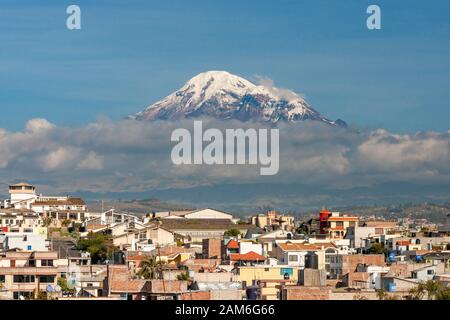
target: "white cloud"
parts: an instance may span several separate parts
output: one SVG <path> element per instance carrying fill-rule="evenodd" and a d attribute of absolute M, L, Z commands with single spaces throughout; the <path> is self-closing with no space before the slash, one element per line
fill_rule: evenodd
<path fill-rule="evenodd" d="M 38 160 L 41 166 L 44 171 L 49 171 L 67 169 L 71 169 L 71 168 L 78 157 L 80 152 L 78 149 L 67 147 L 59 147 L 55 150 L 49 151 L 49 152 L 39 157 Z"/>
<path fill-rule="evenodd" d="M 281 99 L 288 101 L 299 99 L 304 99 L 303 95 L 298 94 L 291 90 L 282 88 L 276 87 L 274 82 L 273 80 L 269 78 L 264 76 L 257 75 L 255 76 L 257 80 L 259 85 L 264 87 L 266 89 L 273 95 Z"/>
<path fill-rule="evenodd" d="M 192 120 L 173 122 L 137 122 L 128 120 L 116 122 L 103 120 L 77 128 L 63 128 L 55 126 L 44 119 L 34 119 L 29 121 L 22 132 L 10 132 L 0 129 L 0 178 L 7 183 L 15 179 L 42 180 L 53 188 L 66 191 L 81 190 L 97 192 L 106 191 L 142 191 L 153 189 L 188 187 L 225 183 L 243 184 L 248 183 L 302 183 L 333 188 L 363 186 L 400 181 L 415 183 L 450 183 L 449 133 L 420 133 L 413 135 L 399 135 L 380 130 L 365 134 L 312 122 L 280 125 L 280 173 L 272 177 L 260 177 L 259 167 L 241 166 L 174 166 L 170 159 L 171 145 L 170 138 L 172 130 L 183 127 L 192 130 Z M 252 123 L 242 123 L 235 121 L 221 122 L 213 120 L 204 120 L 204 127 L 246 129 L 256 125 Z"/>
<path fill-rule="evenodd" d="M 55 125 L 51 123 L 45 119 L 39 118 L 35 118 L 27 122 L 25 129 L 26 132 L 33 133 L 41 132 L 55 128 Z"/>
<path fill-rule="evenodd" d="M 90 152 L 89 152 L 86 158 L 82 160 L 81 161 L 77 166 L 78 169 L 85 170 L 102 170 L 103 168 L 104 157 L 92 151 Z"/>
<path fill-rule="evenodd" d="M 367 165 L 367 166 L 387 171 L 406 170 L 413 170 L 436 166 L 443 162 L 449 164 L 449 143 L 448 136 L 431 133 L 412 135 L 398 135 L 392 134 L 384 130 L 377 130 L 370 135 L 367 140 L 358 146 L 358 151 Z"/>

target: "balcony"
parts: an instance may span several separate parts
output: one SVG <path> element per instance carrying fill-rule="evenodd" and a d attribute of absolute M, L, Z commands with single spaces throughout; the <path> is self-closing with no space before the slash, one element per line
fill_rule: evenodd
<path fill-rule="evenodd" d="M 0 275 L 52 275 L 56 276 L 58 269 L 57 267 L 0 267 Z"/>

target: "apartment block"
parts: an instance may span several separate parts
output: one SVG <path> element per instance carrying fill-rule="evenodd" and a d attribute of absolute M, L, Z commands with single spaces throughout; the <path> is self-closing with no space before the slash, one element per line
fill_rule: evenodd
<path fill-rule="evenodd" d="M 40 291 L 47 292 L 52 292 L 56 291 L 58 267 L 56 262 L 58 257 L 56 252 L 49 251 L 39 252 L 41 251 L 25 252 L 17 250 L 0 253 L 0 282 L 3 288 L 3 298 L 16 300 L 36 297 Z"/>

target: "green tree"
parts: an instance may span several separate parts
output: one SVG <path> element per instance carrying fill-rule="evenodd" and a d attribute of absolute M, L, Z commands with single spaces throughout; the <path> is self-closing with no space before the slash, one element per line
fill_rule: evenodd
<path fill-rule="evenodd" d="M 68 219 L 64 219 L 61 223 L 61 224 L 63 227 L 67 227 L 71 222 L 72 221 Z"/>
<path fill-rule="evenodd" d="M 240 230 L 233 228 L 231 229 L 230 229 L 224 232 L 224 236 L 231 237 L 236 237 L 240 235 L 241 235 L 241 234 Z"/>
<path fill-rule="evenodd" d="M 177 280 L 182 281 L 189 281 L 190 279 L 189 275 L 186 271 L 186 273 L 181 273 L 181 274 L 177 276 Z"/>
<path fill-rule="evenodd" d="M 43 218 L 43 224 L 45 227 L 49 227 L 52 224 L 53 220 L 52 218 L 47 216 L 48 217 Z"/>
<path fill-rule="evenodd" d="M 377 296 L 379 300 L 385 300 L 385 299 L 387 295 L 387 294 L 386 290 L 382 289 L 378 289 L 380 290 L 377 290 Z"/>
<path fill-rule="evenodd" d="M 445 286 L 438 281 L 432 280 L 428 280 L 430 281 L 420 283 L 414 288 L 409 291 L 411 300 L 422 300 L 426 293 L 429 300 L 450 300 L 450 288 L 443 287 Z"/>
<path fill-rule="evenodd" d="M 302 223 L 296 230 L 297 233 L 302 234 L 307 234 L 305 235 L 309 234 L 309 228 L 307 224 L 306 223 Z"/>
<path fill-rule="evenodd" d="M 383 289 L 379 289 L 381 290 L 377 290 L 377 296 L 379 300 L 398 300 L 399 298 L 398 296 L 394 295 L 390 295 Z"/>
<path fill-rule="evenodd" d="M 374 243 L 369 249 L 369 253 L 376 254 L 387 254 L 387 249 L 380 243 Z"/>
<path fill-rule="evenodd" d="M 156 279 L 158 274 L 158 269 L 160 269 L 163 263 L 161 261 L 157 261 L 157 260 L 156 256 L 149 256 L 147 257 L 141 261 L 140 268 L 138 275 L 145 279 Z"/>
<path fill-rule="evenodd" d="M 436 300 L 450 300 L 450 288 L 442 288 L 442 290 L 438 291 L 435 297 Z"/>
<path fill-rule="evenodd" d="M 65 292 L 73 292 L 76 290 L 72 288 L 69 288 L 67 281 L 67 279 L 61 277 L 57 279 L 57 283 L 59 287 L 60 286 L 62 291 Z"/>
<path fill-rule="evenodd" d="M 436 281 L 432 280 L 428 280 L 424 285 L 424 287 L 427 293 L 428 297 L 429 300 L 433 300 L 436 296 L 438 292 L 442 290 L 442 287 L 440 283 Z"/>
<path fill-rule="evenodd" d="M 38 291 L 37 295 L 36 300 L 50 300 L 48 294 L 44 291 Z"/>
<path fill-rule="evenodd" d="M 104 235 L 100 233 L 94 233 L 90 232 L 85 239 L 79 239 L 77 245 L 77 249 L 91 253 L 91 259 L 93 263 L 104 262 L 107 258 L 108 249 L 107 242 L 108 238 Z"/>

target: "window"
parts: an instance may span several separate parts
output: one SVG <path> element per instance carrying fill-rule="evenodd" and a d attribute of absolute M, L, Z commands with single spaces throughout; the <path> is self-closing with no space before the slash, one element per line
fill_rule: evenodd
<path fill-rule="evenodd" d="M 77 220 L 78 216 L 77 213 L 70 213 L 69 215 L 69 219 L 76 220 Z"/>
<path fill-rule="evenodd" d="M 39 282 L 42 283 L 54 283 L 55 276 L 41 275 L 39 277 L 38 275 Z"/>
<path fill-rule="evenodd" d="M 34 259 L 30 259 L 28 262 L 28 266 L 31 267 L 35 267 L 36 265 L 36 261 Z"/>
<path fill-rule="evenodd" d="M 18 300 L 22 297 L 26 299 L 29 299 L 33 297 L 33 292 L 19 292 L 15 291 L 14 293 L 13 291 L 13 298 L 14 300 Z"/>
<path fill-rule="evenodd" d="M 43 259 L 45 260 L 41 260 L 41 265 L 42 267 L 47 266 L 53 267 L 53 260 Z"/>
<path fill-rule="evenodd" d="M 298 260 L 298 256 L 296 255 L 289 255 L 289 261 L 292 262 L 297 262 Z"/>
<path fill-rule="evenodd" d="M 0 275 L 0 283 L 4 283 L 5 281 L 5 275 Z"/>
<path fill-rule="evenodd" d="M 432 270 L 427 270 L 427 274 L 429 275 L 433 275 L 434 274 L 434 270 L 430 269 Z"/>
<path fill-rule="evenodd" d="M 343 222 L 341 221 L 337 221 L 336 224 L 337 227 L 343 227 Z"/>
<path fill-rule="evenodd" d="M 380 235 L 380 234 L 384 234 L 384 229 L 382 228 L 375 228 L 375 234 Z"/>
<path fill-rule="evenodd" d="M 16 283 L 31 283 L 35 282 L 35 276 L 33 275 L 14 275 L 13 278 L 13 282 Z"/>
<path fill-rule="evenodd" d="M 93 283 L 87 283 L 87 287 L 93 287 Z"/>

